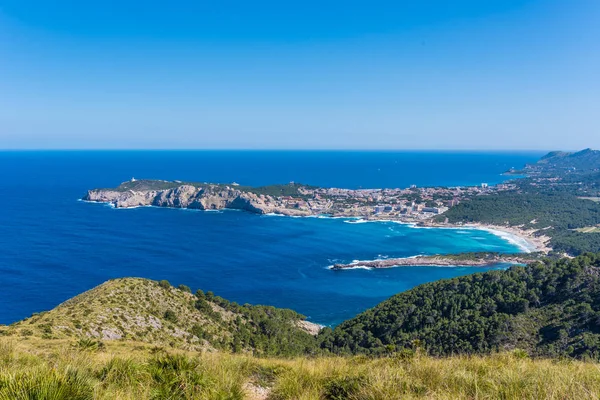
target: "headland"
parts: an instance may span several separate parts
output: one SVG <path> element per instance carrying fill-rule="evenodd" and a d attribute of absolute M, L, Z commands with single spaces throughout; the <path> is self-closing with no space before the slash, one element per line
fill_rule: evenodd
<path fill-rule="evenodd" d="M 549 252 L 548 238 L 536 235 L 534 231 L 515 226 L 451 223 L 439 218 L 449 209 L 475 196 L 488 195 L 514 190 L 516 186 L 511 183 L 490 186 L 486 185 L 462 187 L 413 187 L 401 189 L 356 189 L 324 188 L 294 183 L 257 187 L 241 186 L 237 184 L 196 183 L 192 182 L 132 179 L 114 188 L 89 190 L 82 200 L 92 202 L 106 203 L 116 208 L 132 208 L 148 206 L 204 210 L 221 210 L 225 209 L 240 210 L 258 214 L 272 214 L 303 217 L 325 216 L 337 218 L 354 218 L 358 221 L 392 221 L 425 228 L 432 227 L 440 228 L 473 229 L 487 230 L 516 244 L 525 252 Z"/>
<path fill-rule="evenodd" d="M 358 268 L 375 269 L 408 266 L 423 266 L 446 267 L 464 266 L 465 267 L 487 267 L 502 264 L 517 265 L 528 264 L 539 259 L 539 253 L 535 254 L 530 253 L 520 254 L 504 254 L 483 252 L 481 253 L 469 253 L 411 257 L 399 258 L 391 258 L 378 260 L 364 261 L 357 261 L 345 264 L 340 263 L 332 265 L 329 269 L 336 270 L 353 269 Z"/>

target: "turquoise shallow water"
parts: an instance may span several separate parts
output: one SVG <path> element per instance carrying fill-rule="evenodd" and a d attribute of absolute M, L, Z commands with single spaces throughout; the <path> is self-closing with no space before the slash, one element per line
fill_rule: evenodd
<path fill-rule="evenodd" d="M 396 293 L 425 282 L 486 270 L 490 268 L 449 268 L 409 267 L 375 270 L 331 271 L 326 267 L 336 262 L 463 251 L 517 251 L 517 246 L 488 232 L 475 230 L 421 229 L 390 222 L 356 223 L 342 219 L 300 218 L 254 215 L 238 211 L 209 212 L 148 208 L 116 210 L 106 206 L 76 201 L 88 188 L 113 186 L 131 177 L 267 184 L 293 180 L 326 186 L 351 187 L 402 187 L 411 184 L 462 184 L 501 181 L 500 171 L 536 160 L 538 153 L 482 153 L 228 152 L 0 152 L 0 166 L 6 173 L 0 192 L 0 276 L 4 284 L 0 296 L 0 323 L 8 323 L 54 306 L 68 298 L 110 278 L 132 276 L 169 280 L 174 284 L 184 283 L 195 289 L 212 290 L 219 295 L 241 303 L 259 303 L 292 308 L 323 324 L 334 325 Z M 441 171 L 437 177 L 428 164 Z"/>

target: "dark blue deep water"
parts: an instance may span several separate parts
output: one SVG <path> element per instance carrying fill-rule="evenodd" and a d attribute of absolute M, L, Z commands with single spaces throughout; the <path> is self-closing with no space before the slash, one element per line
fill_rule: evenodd
<path fill-rule="evenodd" d="M 0 323 L 9 323 L 55 306 L 61 302 L 110 278 L 134 276 L 168 280 L 172 283 L 210 290 L 233 301 L 293 308 L 318 323 L 334 325 L 374 305 L 392 295 L 425 282 L 487 270 L 483 268 L 397 268 L 381 270 L 330 271 L 326 267 L 334 262 L 448 252 L 489 250 L 498 251 L 517 251 L 517 246 L 487 232 L 474 230 L 418 229 L 390 222 L 350 223 L 342 219 L 296 218 L 254 215 L 237 211 L 208 212 L 150 208 L 116 210 L 106 206 L 76 201 L 90 188 L 115 186 L 131 177 L 220 182 L 260 185 L 293 181 L 317 185 L 353 188 L 404 187 L 411 185 L 460 185 L 501 182 L 501 172 L 536 160 L 542 153 L 391 152 L 162 151 L 92 152 L 0 152 L 1 185 L 0 194 Z"/>

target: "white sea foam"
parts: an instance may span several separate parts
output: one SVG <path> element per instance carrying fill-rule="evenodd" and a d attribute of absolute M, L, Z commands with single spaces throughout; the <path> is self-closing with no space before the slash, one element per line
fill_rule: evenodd
<path fill-rule="evenodd" d="M 114 204 L 110 202 L 107 202 L 93 201 L 81 199 L 77 199 L 78 202 L 82 202 L 92 204 L 97 204 L 113 208 L 115 208 Z"/>
<path fill-rule="evenodd" d="M 372 270 L 375 268 L 371 267 L 363 266 L 358 265 L 360 266 L 355 266 L 344 268 L 345 270 L 348 269 L 359 269 L 368 270 Z M 330 270 L 333 269 L 334 265 L 330 265 L 325 268 Z"/>
<path fill-rule="evenodd" d="M 512 233 L 485 227 L 476 227 L 472 228 L 486 231 L 491 233 L 503 239 L 508 242 L 517 246 L 521 249 L 526 253 L 530 253 L 537 250 L 534 245 L 524 238 L 519 236 Z"/>
<path fill-rule="evenodd" d="M 518 246 L 523 252 L 528 253 L 533 252 L 537 250 L 536 246 L 521 236 L 508 232 L 482 226 L 472 226 L 450 227 L 428 227 L 413 225 L 409 227 L 417 229 L 447 229 L 454 230 L 460 234 L 466 234 L 473 230 L 486 231 L 495 235 L 514 245 Z M 473 237 L 476 239 L 482 239 L 479 237 Z"/>
<path fill-rule="evenodd" d="M 317 215 L 313 215 L 305 216 L 309 218 L 326 219 L 356 219 L 360 217 L 348 217 L 338 216 L 334 216 L 323 214 L 319 214 Z"/>

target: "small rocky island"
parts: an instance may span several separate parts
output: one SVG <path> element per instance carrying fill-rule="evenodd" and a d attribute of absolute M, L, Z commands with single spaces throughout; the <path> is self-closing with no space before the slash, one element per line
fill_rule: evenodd
<path fill-rule="evenodd" d="M 510 264 L 514 265 L 525 264 L 529 264 L 537 259 L 538 255 L 534 253 L 514 254 L 484 253 L 464 253 L 455 255 L 443 255 L 421 256 L 402 258 L 395 258 L 367 261 L 358 261 L 346 264 L 335 264 L 329 269 L 336 270 L 340 270 L 356 268 L 371 268 L 375 269 L 382 268 L 387 268 L 403 266 L 434 266 L 438 267 L 453 266 L 463 266 L 480 267 L 493 266 L 501 264 Z"/>

